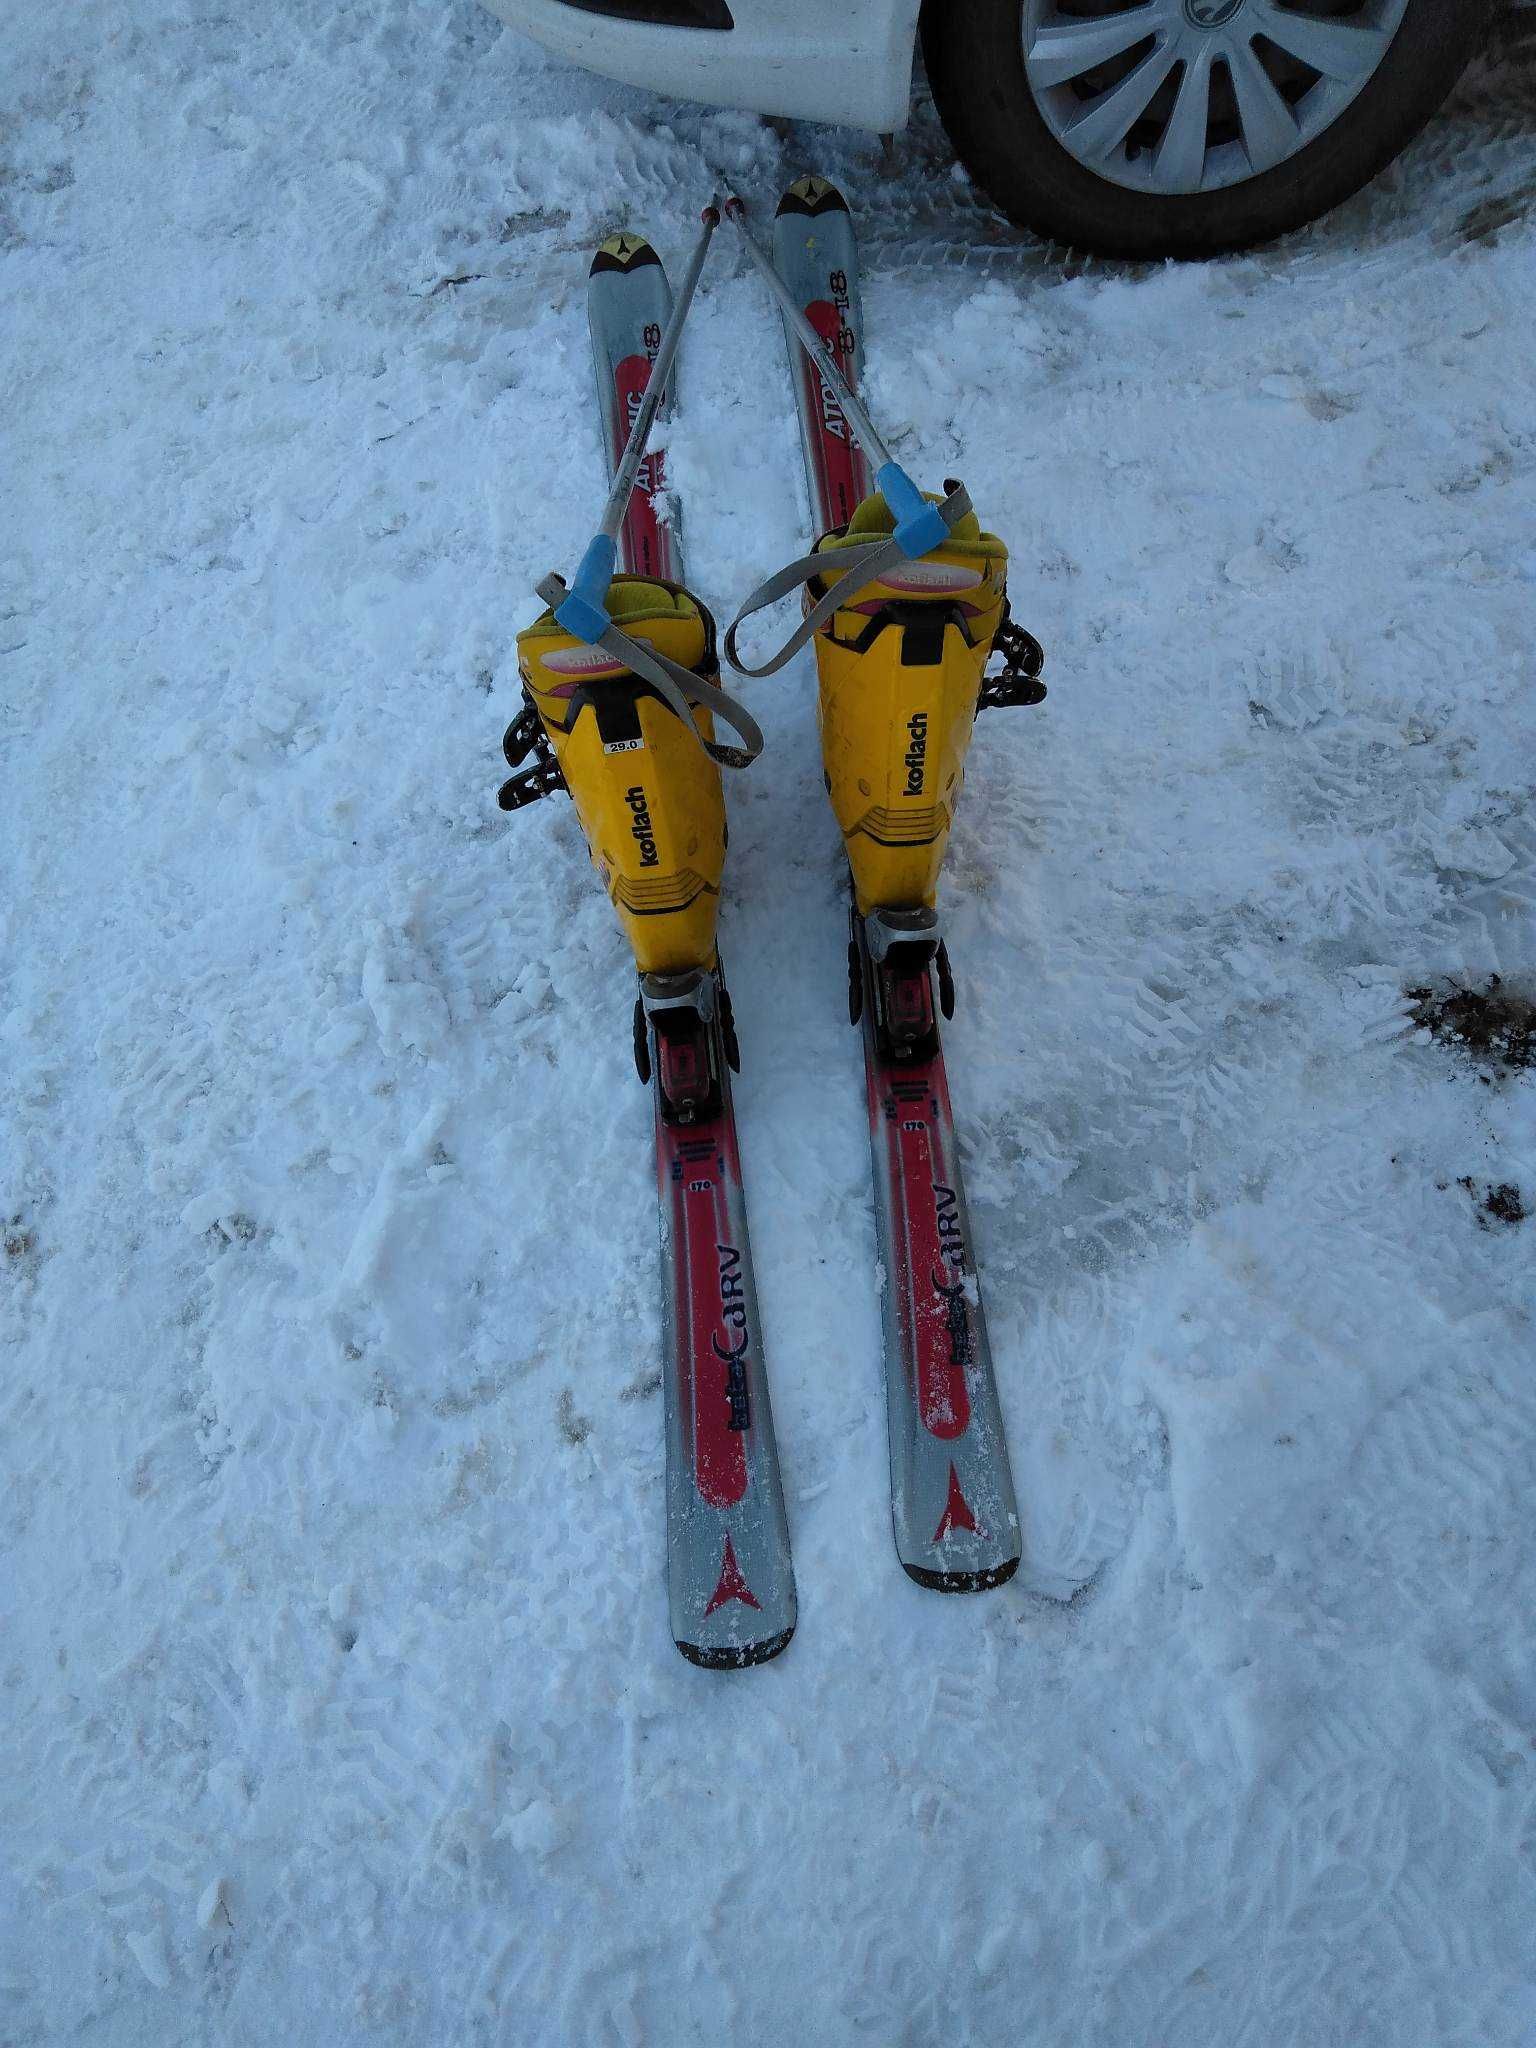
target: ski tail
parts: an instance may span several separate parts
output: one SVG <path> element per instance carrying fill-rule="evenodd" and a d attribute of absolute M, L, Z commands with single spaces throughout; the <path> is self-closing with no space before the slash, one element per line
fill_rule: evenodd
<path fill-rule="evenodd" d="M 936 914 L 924 899 L 926 883 L 912 884 L 909 909 L 854 908 L 850 949 L 850 1006 L 863 1035 L 881 1279 L 893 1524 L 897 1553 L 908 1575 L 926 1587 L 949 1592 L 979 1591 L 1002 1584 L 1016 1571 L 1021 1552 L 1019 1519 L 974 1254 L 938 1020 L 953 1008 L 953 988 Z M 775 222 L 774 260 L 817 330 L 834 343 L 839 367 L 856 389 L 865 340 L 855 232 L 843 195 L 823 179 L 807 176 L 785 193 Z M 798 341 L 790 338 L 790 356 L 813 524 L 819 536 L 847 528 L 871 490 L 868 468 L 833 395 Z M 922 625 L 914 604 L 906 626 Z"/>
<path fill-rule="evenodd" d="M 666 1386 L 669 1605 L 674 1639 L 685 1658 L 708 1669 L 739 1668 L 765 1662 L 782 1652 L 796 1627 L 796 1591 L 766 1376 L 729 1076 L 736 1054 L 729 1000 L 718 973 L 644 980 L 636 1022 L 637 1051 L 650 1070 L 656 1106 L 656 1149 L 661 1220 Z"/>
<path fill-rule="evenodd" d="M 647 384 L 673 302 L 665 270 L 654 247 L 642 236 L 616 233 L 603 242 L 592 259 L 588 288 L 588 311 L 606 475 L 613 478 Z M 620 533 L 620 563 L 625 570 L 664 582 L 683 581 L 682 558 L 676 508 L 669 493 L 665 445 L 653 445 L 644 460 Z M 659 427 L 671 416 L 674 392 L 668 390 L 658 415 Z"/>
<path fill-rule="evenodd" d="M 898 1557 L 911 1578 L 932 1589 L 953 1592 L 986 1590 L 1011 1578 L 1021 1554 L 1019 1519 L 979 1284 L 934 995 L 935 974 L 940 985 L 939 1009 L 948 1007 L 948 965 L 929 914 L 859 916 L 853 912 L 850 985 L 864 1033 L 867 1099 L 881 1259 L 893 1526 Z"/>

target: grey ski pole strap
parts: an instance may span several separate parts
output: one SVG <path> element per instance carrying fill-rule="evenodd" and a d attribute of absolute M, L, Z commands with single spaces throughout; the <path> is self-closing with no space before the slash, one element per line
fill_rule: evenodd
<path fill-rule="evenodd" d="M 885 571 L 910 558 L 893 532 L 857 545 L 808 554 L 771 576 L 745 600 L 724 635 L 724 648 L 731 666 L 743 675 L 756 678 L 776 673 L 813 638 L 827 620 L 861 587 L 878 580 Z M 834 582 L 807 610 L 803 620 L 785 644 L 764 664 L 755 668 L 741 660 L 736 646 L 738 631 L 745 621 L 795 590 L 840 570 Z M 964 484 L 946 480 L 946 497 L 937 509 L 948 532 L 973 509 Z"/>
<path fill-rule="evenodd" d="M 722 766 L 744 769 L 763 751 L 764 737 L 755 719 L 739 701 L 651 647 L 624 633 L 612 622 L 594 643 L 652 686 L 675 715 L 694 732 L 708 756 Z M 706 738 L 690 708 L 697 704 L 736 734 L 741 746 L 722 745 Z M 536 593 L 556 614 L 568 588 L 561 577 L 551 573 L 536 586 Z"/>

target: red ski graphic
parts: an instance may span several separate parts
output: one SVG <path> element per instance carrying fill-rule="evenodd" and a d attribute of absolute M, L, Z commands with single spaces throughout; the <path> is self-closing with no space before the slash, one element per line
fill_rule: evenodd
<path fill-rule="evenodd" d="M 814 444 L 818 472 L 814 486 L 818 504 L 829 508 L 830 523 L 844 526 L 868 491 L 868 472 L 863 452 L 853 438 L 835 393 L 797 344 L 795 353 L 797 366 L 803 385 L 802 403 L 819 421 L 821 430 Z M 844 310 L 828 300 L 815 300 L 804 307 L 806 316 L 828 347 L 840 371 L 851 379 L 856 336 L 844 320 Z"/>
<path fill-rule="evenodd" d="M 728 1532 L 725 1539 L 722 1567 L 717 1586 L 705 1610 L 706 1619 L 731 1600 L 736 1600 L 753 1609 L 760 1609 L 760 1604 L 740 1572 L 731 1538 Z"/>
<path fill-rule="evenodd" d="M 933 1538 L 935 1543 L 943 1542 L 959 1529 L 978 1534 L 977 1523 L 962 1490 L 955 1466 L 952 1461 L 949 1468 L 949 1485 L 946 1506 Z"/>
<path fill-rule="evenodd" d="M 666 488 L 665 450 L 655 447 L 644 457 L 624 519 L 624 560 L 637 573 L 670 581 L 674 575 L 670 530 L 658 516 L 655 500 Z M 616 403 L 614 418 L 615 447 L 612 460 L 616 467 L 649 380 L 651 365 L 649 357 L 637 354 L 622 359 L 615 369 Z"/>
<path fill-rule="evenodd" d="M 727 1136 L 717 1123 L 700 1136 L 697 1128 L 662 1127 L 657 1137 L 662 1196 L 673 1207 L 673 1242 L 682 1344 L 678 1357 L 680 1413 L 684 1419 L 693 1481 L 702 1500 L 715 1510 L 737 1506 L 747 1494 L 750 1409 L 741 1405 L 749 1350 L 742 1313 L 740 1251 L 726 1236 L 731 1228 L 725 1190 Z"/>
<path fill-rule="evenodd" d="M 943 1080 L 936 1061 L 880 1088 L 881 1076 L 870 1070 L 868 1097 L 877 1146 L 882 1124 L 893 1134 L 886 1153 L 890 1185 L 890 1212 L 896 1221 L 895 1274 L 908 1357 L 915 1362 L 917 1411 L 923 1427 L 936 1438 L 953 1441 L 964 1436 L 972 1421 L 967 1372 L 975 1353 L 972 1315 L 965 1286 L 964 1247 L 955 1192 L 945 1181 L 934 1132 L 943 1110 L 938 1093 Z"/>

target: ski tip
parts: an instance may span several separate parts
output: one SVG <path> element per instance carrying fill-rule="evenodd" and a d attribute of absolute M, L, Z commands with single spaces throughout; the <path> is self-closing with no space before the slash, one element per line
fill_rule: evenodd
<path fill-rule="evenodd" d="M 829 213 L 849 213 L 848 205 L 840 190 L 828 181 L 812 173 L 798 179 L 782 194 L 775 216 L 797 215 L 813 217 Z"/>
<path fill-rule="evenodd" d="M 1020 1559 L 1016 1556 L 996 1566 L 973 1572 L 947 1572 L 937 1571 L 902 1561 L 908 1576 L 926 1589 L 947 1593 L 965 1593 L 992 1590 L 1004 1584 L 1015 1575 Z"/>
<path fill-rule="evenodd" d="M 605 272 L 630 272 L 661 263 L 658 254 L 645 237 L 627 232 L 622 232 L 610 236 L 601 243 L 591 262 L 589 276 L 596 276 Z"/>
<path fill-rule="evenodd" d="M 723 1646 L 704 1646 L 677 1640 L 677 1648 L 688 1661 L 701 1668 L 713 1670 L 730 1670 L 747 1668 L 765 1663 L 776 1657 L 786 1648 L 794 1633 L 792 1625 L 778 1633 L 755 1643 Z"/>

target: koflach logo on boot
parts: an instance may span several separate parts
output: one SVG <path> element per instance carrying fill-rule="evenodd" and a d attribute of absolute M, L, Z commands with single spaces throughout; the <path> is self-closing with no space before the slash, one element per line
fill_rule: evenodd
<path fill-rule="evenodd" d="M 642 786 L 636 785 L 626 791 L 625 800 L 632 812 L 632 833 L 638 845 L 641 865 L 645 867 L 659 866 L 659 856 L 646 794 Z"/>
<path fill-rule="evenodd" d="M 908 722 L 909 746 L 904 758 L 907 775 L 905 795 L 916 796 L 923 794 L 926 753 L 928 718 L 926 713 L 918 712 Z"/>

